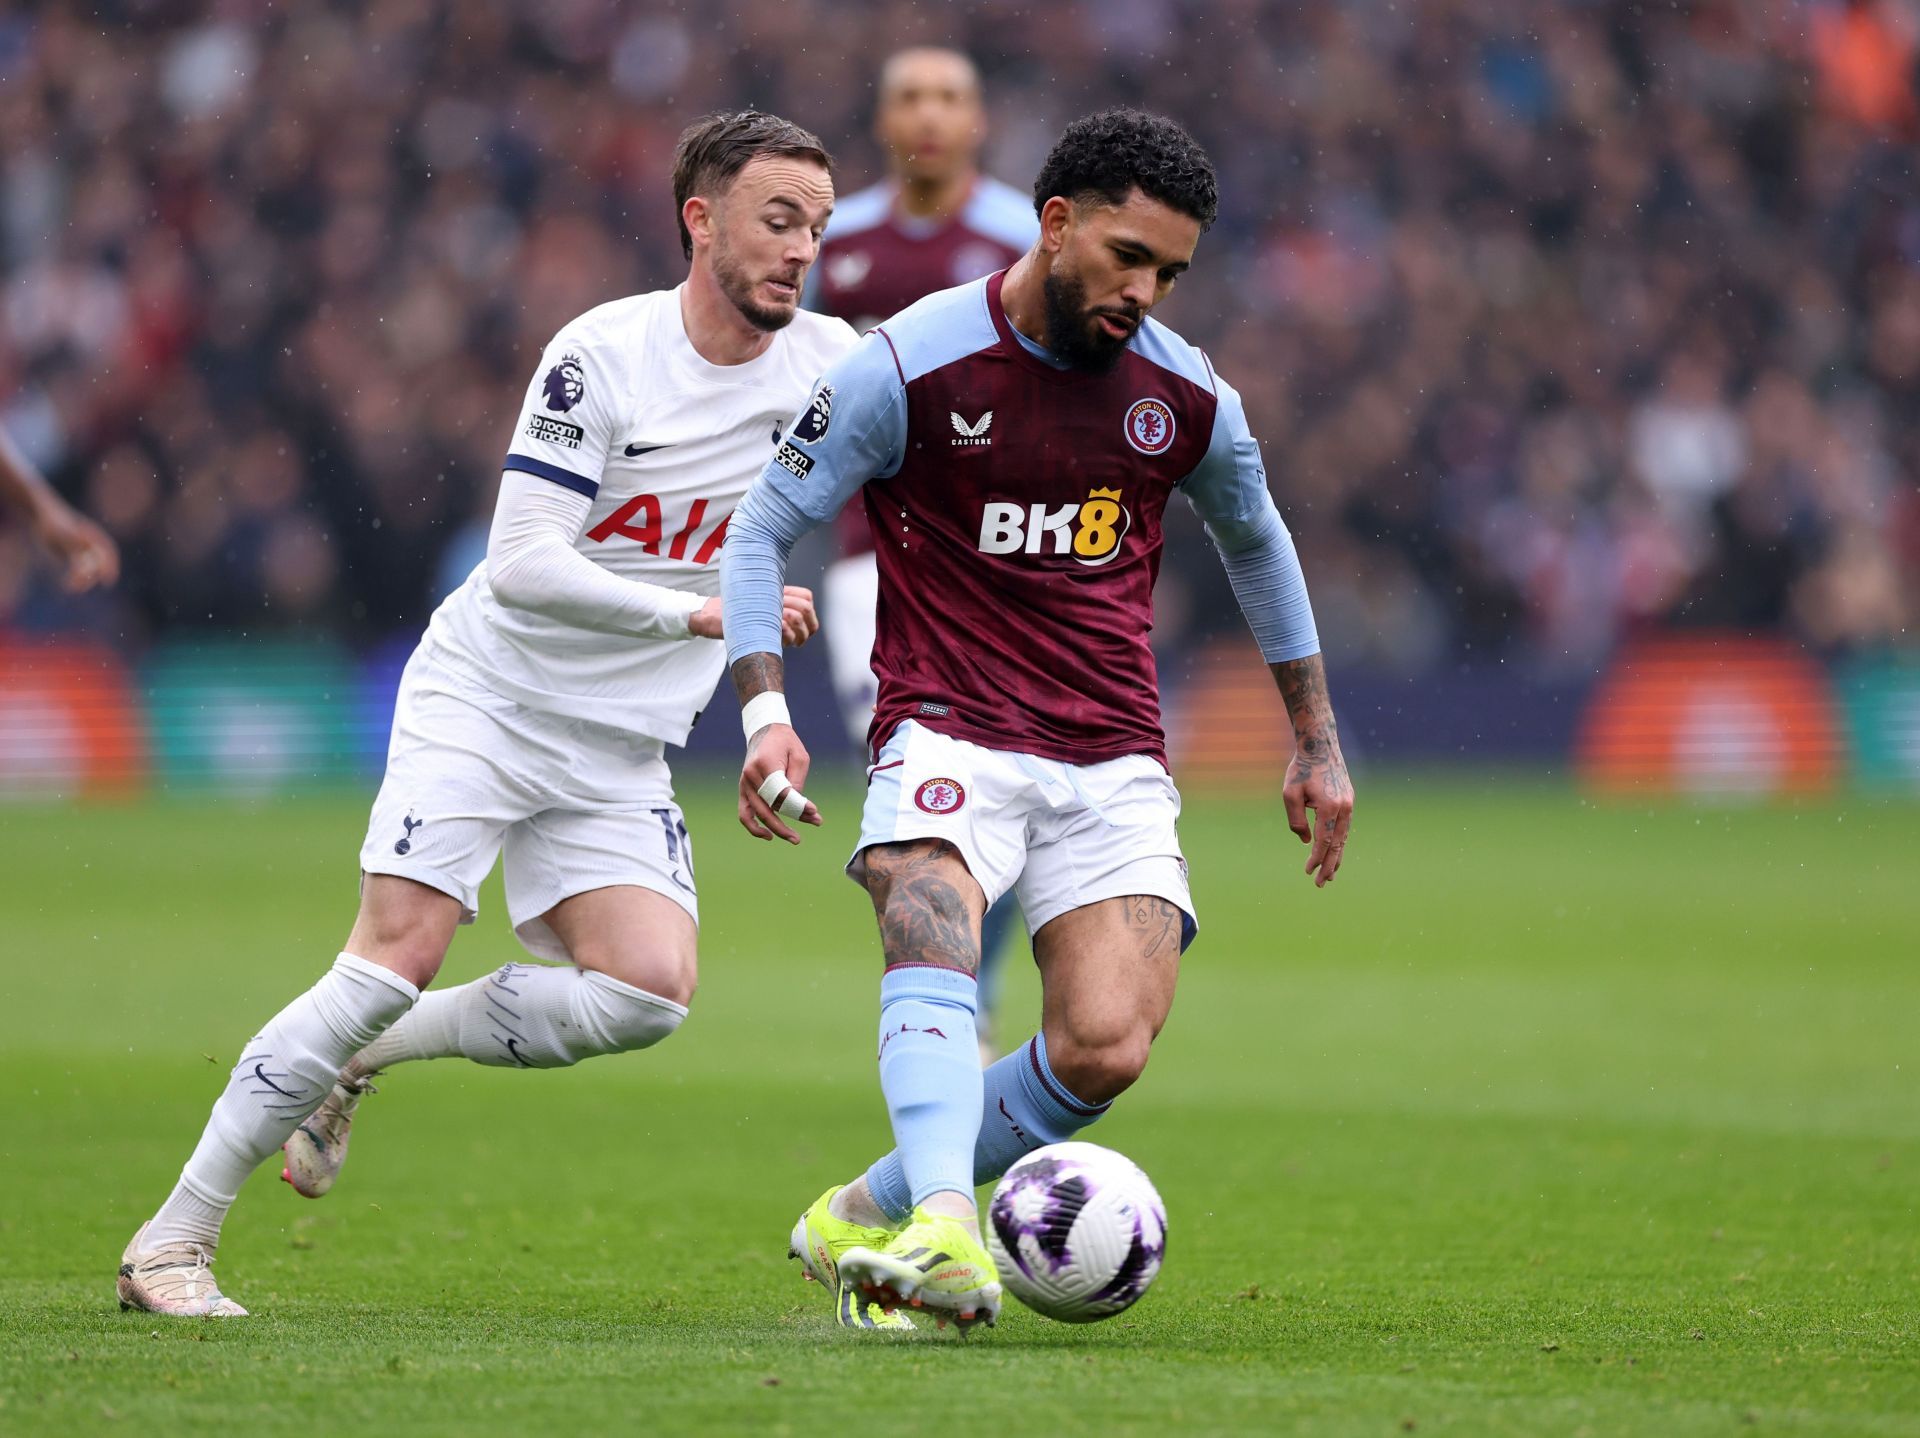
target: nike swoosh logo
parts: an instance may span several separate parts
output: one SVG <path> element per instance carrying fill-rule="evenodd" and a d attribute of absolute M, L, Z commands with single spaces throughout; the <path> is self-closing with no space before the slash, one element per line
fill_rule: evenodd
<path fill-rule="evenodd" d="M 275 1092 L 287 1097 L 297 1099 L 303 1096 L 280 1087 L 271 1080 L 264 1072 L 263 1064 L 256 1063 L 254 1070 L 257 1079 Z"/>
<path fill-rule="evenodd" d="M 630 444 L 625 447 L 624 453 L 628 457 L 637 457 L 667 446 L 663 445 L 636 445 Z"/>

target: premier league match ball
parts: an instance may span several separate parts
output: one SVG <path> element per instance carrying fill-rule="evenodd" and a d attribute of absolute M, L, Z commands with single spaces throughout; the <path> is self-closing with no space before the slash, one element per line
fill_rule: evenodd
<path fill-rule="evenodd" d="M 1165 1206 L 1145 1172 L 1122 1154 L 1088 1142 L 1066 1142 L 1039 1148 L 1020 1160 L 1001 1177 L 989 1205 L 985 1240 L 1005 1288 L 1029 1308 L 1058 1321 L 1082 1323 L 1108 1318 L 1127 1309 L 1143 1295 L 1161 1268 L 1166 1244 Z"/>

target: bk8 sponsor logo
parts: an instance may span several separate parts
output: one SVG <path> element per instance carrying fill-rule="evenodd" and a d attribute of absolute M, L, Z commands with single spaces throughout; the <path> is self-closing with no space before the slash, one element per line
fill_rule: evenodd
<path fill-rule="evenodd" d="M 1077 563 L 1091 567 L 1104 565 L 1116 557 L 1132 520 L 1118 489 L 1094 488 L 1083 502 L 1070 502 L 1054 508 L 1042 503 L 989 502 L 984 505 L 977 549 L 986 554 L 1072 554 Z"/>

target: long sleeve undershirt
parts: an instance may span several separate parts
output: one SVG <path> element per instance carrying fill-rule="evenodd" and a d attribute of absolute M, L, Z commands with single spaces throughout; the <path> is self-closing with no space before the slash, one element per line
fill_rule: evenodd
<path fill-rule="evenodd" d="M 588 630 L 648 639 L 688 639 L 690 616 L 706 602 L 702 596 L 616 576 L 575 549 L 593 504 L 588 497 L 546 479 L 514 469 L 503 473 L 487 550 L 488 581 L 495 598 L 502 605 L 534 612 Z M 776 580 L 774 611 L 774 651 L 779 650 L 779 588 Z"/>

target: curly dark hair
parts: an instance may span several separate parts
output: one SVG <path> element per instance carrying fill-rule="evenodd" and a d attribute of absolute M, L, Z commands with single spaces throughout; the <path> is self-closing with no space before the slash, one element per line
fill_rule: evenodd
<path fill-rule="evenodd" d="M 1203 230 L 1211 226 L 1217 214 L 1217 186 L 1212 163 L 1197 142 L 1179 125 L 1168 118 L 1121 106 L 1089 115 L 1071 123 L 1045 159 L 1033 188 L 1036 213 L 1055 195 L 1079 201 L 1096 200 L 1113 205 L 1122 205 L 1133 188 L 1199 221 Z"/>
<path fill-rule="evenodd" d="M 745 165 L 759 156 L 796 157 L 814 161 L 831 172 L 834 164 L 829 153 L 816 135 L 776 115 L 750 110 L 705 115 L 687 127 L 680 136 L 674 153 L 673 186 L 676 215 L 683 251 L 689 260 L 693 255 L 692 240 L 681 214 L 687 199 L 695 194 L 724 192 Z"/>

